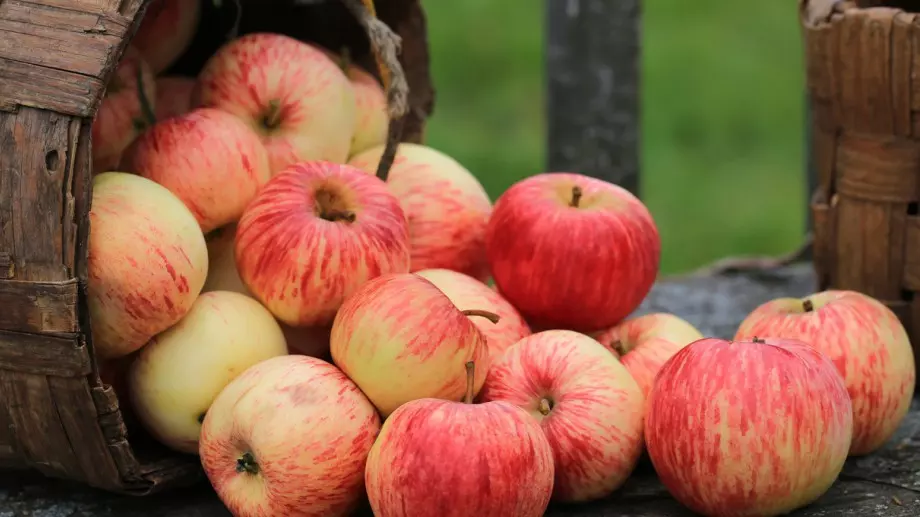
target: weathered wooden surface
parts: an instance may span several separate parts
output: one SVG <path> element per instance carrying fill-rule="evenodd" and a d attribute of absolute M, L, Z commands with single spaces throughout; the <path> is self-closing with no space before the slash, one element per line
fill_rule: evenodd
<path fill-rule="evenodd" d="M 836 485 L 814 505 L 794 513 L 791 517 L 904 517 L 920 515 L 920 402 L 916 403 L 897 434 L 882 451 L 866 457 L 849 461 Z M 175 516 L 192 517 L 224 517 L 230 515 L 207 485 L 141 498 L 124 497 L 89 489 L 77 484 L 42 479 L 29 474 L 24 475 L 0 473 L 0 515 L 131 517 Z M 744 315 L 764 301 L 782 295 L 802 296 L 811 293 L 816 283 L 809 265 L 798 265 L 771 273 L 708 277 L 695 277 L 663 281 L 657 285 L 639 312 L 670 311 L 688 319 L 708 335 L 731 337 Z M 554 506 L 547 515 L 559 517 L 688 517 L 692 515 L 669 497 L 655 477 L 649 464 L 644 462 L 623 489 L 609 499 L 586 505 Z"/>

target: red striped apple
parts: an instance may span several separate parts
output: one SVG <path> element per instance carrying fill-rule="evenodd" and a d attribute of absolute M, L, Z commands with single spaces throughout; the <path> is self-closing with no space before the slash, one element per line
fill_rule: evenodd
<path fill-rule="evenodd" d="M 463 310 L 481 309 L 499 315 L 500 319 L 496 324 L 479 316 L 469 316 L 473 322 L 487 339 L 489 353 L 493 363 L 512 345 L 524 337 L 531 334 L 529 327 L 514 307 L 498 293 L 480 281 L 462 273 L 446 269 L 425 269 L 415 273 L 431 282 L 440 290 L 459 308 Z"/>
<path fill-rule="evenodd" d="M 329 57 L 338 64 L 348 78 L 355 93 L 356 109 L 356 125 L 349 152 L 350 157 L 360 152 L 376 146 L 385 144 L 388 132 L 389 118 L 386 93 L 378 80 L 370 73 L 363 68 L 351 62 L 349 50 L 345 48 L 342 53 L 338 54 L 323 48 L 319 48 Z"/>
<path fill-rule="evenodd" d="M 806 342 L 831 359 L 844 379 L 853 404 L 854 416 L 854 436 L 849 455 L 862 455 L 875 451 L 890 439 L 908 412 L 916 382 L 916 370 L 913 352 L 906 331 L 894 313 L 880 302 L 864 294 L 852 291 L 824 291 L 802 299 L 780 298 L 764 303 L 747 316 L 737 332 L 736 339 L 746 339 L 755 336 L 798 339 Z"/>
<path fill-rule="evenodd" d="M 645 427 L 646 446 L 650 459 L 663 484 L 677 501 L 701 515 L 732 517 L 773 517 L 813 503 L 831 487 L 844 465 L 853 434 L 853 408 L 842 379 L 828 359 L 801 341 L 774 339 L 734 342 L 709 337 L 686 346 L 662 367 L 649 395 Z"/>
<path fill-rule="evenodd" d="M 128 377 L 132 406 L 143 425 L 160 442 L 177 451 L 197 455 L 202 422 L 210 405 L 221 390 L 246 369 L 264 360 L 287 354 L 286 338 L 271 313 L 255 300 L 242 294 L 225 291 L 202 293 L 183 319 L 153 339 L 141 349 L 130 367 Z"/>
<path fill-rule="evenodd" d="M 238 220 L 244 209 L 271 175 L 267 153 L 258 136 L 243 122 L 231 114 L 215 109 L 201 108 L 186 114 L 160 121 L 143 134 L 125 151 L 122 169 L 153 180 L 167 188 L 183 201 L 195 216 L 205 233 Z"/>
<path fill-rule="evenodd" d="M 381 276 L 366 283 L 343 303 L 333 322 L 330 339 L 331 355 L 335 364 L 357 384 L 385 417 L 406 402 L 421 398 L 462 399 L 466 389 L 464 363 L 474 360 L 478 366 L 474 389 L 477 394 L 488 372 L 489 358 L 486 339 L 467 315 L 475 314 L 498 321 L 498 316 L 480 311 L 461 311 L 431 282 L 417 275 L 405 273 Z"/>
<path fill-rule="evenodd" d="M 594 500 L 607 496 L 622 485 L 635 468 L 643 450 L 643 423 L 645 399 L 638 385 L 615 357 L 594 339 L 574 331 L 562 330 L 548 330 L 526 337 L 513 346 L 492 366 L 480 396 L 483 402 L 504 401 L 523 408 L 539 422 L 553 450 L 555 469 L 554 500 L 568 502 L 580 502 Z"/>
<path fill-rule="evenodd" d="M 221 500 L 234 516 L 342 517 L 350 514 L 364 498 L 364 473 L 368 454 L 380 430 L 380 419 L 374 408 L 353 382 L 331 364 L 316 358 L 297 355 L 287 355 L 266 360 L 251 367 L 229 384 L 213 402 L 203 423 L 199 451 L 204 471 Z"/>
<path fill-rule="evenodd" d="M 686 345 L 704 337 L 694 326 L 676 315 L 665 313 L 649 313 L 641 316 L 630 318 L 611 328 L 598 333 L 594 336 L 599 342 L 617 355 L 622 363 L 637 382 L 642 390 L 643 394 L 647 395 L 659 370 L 664 363 Z"/>
<path fill-rule="evenodd" d="M 419 144 L 401 143 L 387 181 L 389 188 L 400 201 L 409 221 L 412 258 L 411 271 L 435 268 L 443 268 L 458 271 L 483 281 L 490 276 L 485 251 L 485 229 L 492 211 L 491 201 L 477 178 L 455 160 L 440 151 Z M 375 146 L 351 158 L 349 164 L 374 174 L 385 147 Z"/>
<path fill-rule="evenodd" d="M 156 84 L 155 111 L 157 120 L 161 120 L 175 116 L 187 113 L 192 110 L 191 99 L 196 83 L 195 79 L 186 77 L 174 76 L 165 76 L 156 79 Z"/>
<path fill-rule="evenodd" d="M 623 188 L 596 178 L 570 173 L 544 173 L 516 182 L 497 200 L 486 234 L 486 247 L 494 280 L 503 296 L 516 307 L 534 328 L 565 328 L 586 332 L 602 330 L 619 322 L 635 310 L 651 289 L 658 272 L 660 256 L 660 238 L 651 214 L 637 198 Z"/>
<path fill-rule="evenodd" d="M 281 172 L 267 182 L 246 209 L 238 223 L 235 246 L 236 263 L 241 279 L 253 294 L 281 321 L 292 326 L 301 327 L 330 325 L 342 302 L 369 280 L 386 274 L 407 272 L 409 267 L 408 224 L 397 200 L 377 177 L 365 174 L 349 166 L 325 162 L 303 162 Z"/>
<path fill-rule="evenodd" d="M 554 466 L 551 448 L 536 422 L 524 410 L 502 401 L 471 405 L 474 373 L 469 371 L 469 389 L 465 403 L 431 398 L 418 399 L 404 404 L 386 420 L 368 458 L 365 477 L 370 504 L 375 517 L 539 517 L 544 515 L 552 493 Z"/>
<path fill-rule="evenodd" d="M 196 33 L 201 16 L 200 0 L 152 0 L 146 10 L 144 17 L 131 42 L 142 52 L 155 74 L 159 74 L 171 66 L 189 47 Z"/>
<path fill-rule="evenodd" d="M 188 312 L 201 290 L 208 271 L 207 250 L 204 237 L 193 215 L 177 197 L 164 187 L 148 179 L 128 173 L 106 172 L 95 176 L 93 180 L 93 201 L 89 216 L 92 229 L 89 236 L 88 283 L 88 302 L 92 325 L 95 354 L 103 360 L 127 355 L 139 349 L 153 337 L 175 324 Z"/>
<path fill-rule="evenodd" d="M 193 104 L 221 109 L 239 117 L 260 135 L 268 151 L 273 174 L 301 161 L 322 160 L 343 163 L 347 160 L 356 121 L 355 93 L 348 79 L 336 63 L 322 51 L 309 44 L 281 34 L 255 33 L 242 36 L 222 46 L 203 67 L 193 99 Z"/>

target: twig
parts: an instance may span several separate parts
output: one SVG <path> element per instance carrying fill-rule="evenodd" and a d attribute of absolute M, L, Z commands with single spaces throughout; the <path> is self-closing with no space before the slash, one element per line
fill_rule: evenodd
<path fill-rule="evenodd" d="M 795 250 L 787 254 L 775 257 L 766 256 L 748 257 L 730 257 L 719 260 L 709 265 L 693 271 L 689 274 L 680 276 L 712 276 L 732 273 L 759 272 L 779 269 L 804 260 L 809 256 L 812 251 L 814 239 L 813 233 L 809 233 L 803 243 Z"/>

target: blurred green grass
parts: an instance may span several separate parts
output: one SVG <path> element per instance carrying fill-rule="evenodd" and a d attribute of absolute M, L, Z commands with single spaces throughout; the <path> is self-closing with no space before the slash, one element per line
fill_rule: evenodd
<path fill-rule="evenodd" d="M 795 248 L 803 237 L 805 218 L 802 49 L 795 2 L 738 3 L 727 0 L 657 0 L 643 3 L 642 54 L 642 196 L 657 221 L 663 241 L 662 273 L 682 272 L 726 256 L 746 254 L 780 254 Z M 428 128 L 428 144 L 452 155 L 476 174 L 494 199 L 518 179 L 544 171 L 544 14 L 541 2 L 533 0 L 424 0 L 429 26 L 432 68 L 437 94 L 435 113 Z"/>

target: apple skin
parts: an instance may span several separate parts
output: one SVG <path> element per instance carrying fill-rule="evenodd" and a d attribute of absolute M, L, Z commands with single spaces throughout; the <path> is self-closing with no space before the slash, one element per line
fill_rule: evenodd
<path fill-rule="evenodd" d="M 201 16 L 200 0 L 152 0 L 146 10 L 144 17 L 131 42 L 135 46 L 141 51 L 154 73 L 158 75 L 174 63 L 189 47 L 195 35 Z"/>
<path fill-rule="evenodd" d="M 431 281 L 414 274 L 405 273 L 385 275 L 369 281 L 343 303 L 333 322 L 330 339 L 330 350 L 334 363 L 358 385 L 385 418 L 405 402 L 421 398 L 436 398 L 459 401 L 467 390 L 464 366 L 469 360 L 477 364 L 473 396 L 483 385 L 489 366 L 489 356 L 486 338 L 471 320 L 459 309 Z"/>
<path fill-rule="evenodd" d="M 356 107 L 356 126 L 349 153 L 350 157 L 373 147 L 386 144 L 389 122 L 386 94 L 382 86 L 373 75 L 356 65 L 351 65 L 345 72 L 351 83 L 355 93 Z"/>
<path fill-rule="evenodd" d="M 118 167 L 123 151 L 133 142 L 135 138 L 149 126 L 150 121 L 146 119 L 142 108 L 139 84 L 142 84 L 144 93 L 151 106 L 155 110 L 156 92 L 155 76 L 148 65 L 135 47 L 128 46 L 107 86 L 106 93 L 99 107 L 92 125 L 92 156 L 94 173 L 108 172 Z M 139 72 L 141 81 L 137 82 Z"/>
<path fill-rule="evenodd" d="M 598 179 L 572 173 L 542 173 L 519 181 L 503 193 L 497 201 L 486 232 L 486 246 L 493 277 L 502 295 L 518 309 L 533 328 L 563 328 L 592 333 L 613 326 L 635 310 L 651 289 L 658 272 L 661 245 L 658 231 L 649 211 L 637 198 L 621 187 Z M 582 191 L 577 207 L 570 206 L 576 186 Z"/>
<path fill-rule="evenodd" d="M 191 102 L 192 93 L 196 85 L 196 80 L 192 78 L 176 76 L 164 76 L 156 79 L 156 92 L 155 111 L 157 120 L 163 120 L 174 116 L 186 114 L 193 109 Z"/>
<path fill-rule="evenodd" d="M 411 271 L 438 268 L 456 270 L 483 281 L 489 277 L 489 270 L 485 250 L 485 229 L 492 212 L 492 206 L 488 195 L 476 177 L 454 159 L 433 148 L 413 143 L 400 143 L 387 180 L 388 186 L 400 201 L 409 222 L 412 258 Z M 374 175 L 385 146 L 375 146 L 351 158 L 349 164 Z"/>
<path fill-rule="evenodd" d="M 853 403 L 854 417 L 854 436 L 849 455 L 856 456 L 872 453 L 886 443 L 897 429 L 909 409 L 916 382 L 916 370 L 913 351 L 906 331 L 894 313 L 882 303 L 864 294 L 853 291 L 830 290 L 814 294 L 803 299 L 781 298 L 764 303 L 747 316 L 738 329 L 735 339 L 747 339 L 754 336 L 797 339 L 806 342 L 831 359 L 843 377 Z M 806 311 L 803 306 L 806 299 L 813 305 L 813 311 Z"/>
<path fill-rule="evenodd" d="M 368 454 L 380 430 L 380 418 L 374 408 L 354 383 L 330 363 L 307 356 L 289 355 L 269 359 L 249 368 L 226 387 L 213 402 L 202 427 L 199 452 L 205 473 L 222 501 L 234 516 L 336 517 L 349 515 L 364 498 L 364 472 Z"/>
<path fill-rule="evenodd" d="M 177 451 L 192 454 L 197 454 L 202 420 L 210 405 L 223 388 L 246 369 L 264 360 L 287 354 L 286 338 L 271 313 L 255 300 L 242 294 L 225 291 L 201 293 L 185 317 L 172 327 L 155 337 L 141 349 L 128 374 L 133 408 L 146 429 L 160 442 Z"/>
<path fill-rule="evenodd" d="M 208 270 L 207 250 L 204 237 L 193 215 L 181 201 L 164 187 L 143 177 L 121 172 L 105 172 L 93 178 L 93 198 L 89 216 L 91 227 L 88 246 L 88 304 L 91 318 L 95 353 L 102 361 L 128 355 L 141 347 L 155 335 L 177 323 L 189 310 L 202 289 Z"/>
<path fill-rule="evenodd" d="M 365 476 L 367 493 L 375 517 L 538 517 L 544 515 L 553 489 L 553 459 L 551 449 L 537 423 L 521 409 L 503 402 L 471 404 L 427 398 L 407 402 L 387 418 L 368 458 Z"/>
<path fill-rule="evenodd" d="M 651 313 L 640 316 L 628 318 L 619 324 L 593 336 L 598 341 L 616 355 L 642 389 L 643 394 L 647 396 L 657 374 L 663 364 L 686 345 L 704 337 L 701 332 L 688 322 L 675 315 L 667 313 Z"/>
<path fill-rule="evenodd" d="M 280 321 L 295 327 L 323 326 L 330 325 L 343 301 L 369 280 L 386 274 L 407 272 L 409 267 L 408 224 L 396 198 L 388 192 L 385 183 L 352 167 L 328 162 L 303 162 L 281 172 L 266 183 L 244 212 L 237 226 L 235 249 L 236 266 L 245 285 Z M 347 212 L 354 216 L 354 220 L 338 218 Z"/>
<path fill-rule="evenodd" d="M 356 122 L 356 108 L 355 93 L 343 71 L 322 51 L 311 45 L 281 34 L 253 33 L 235 39 L 218 49 L 200 72 L 193 100 L 196 105 L 218 108 L 238 116 L 260 135 L 269 154 L 272 173 L 277 172 L 302 161 L 323 160 L 339 163 L 346 163 Z"/>
<path fill-rule="evenodd" d="M 462 273 L 446 269 L 426 269 L 414 273 L 430 281 L 440 290 L 461 310 L 485 310 L 500 316 L 498 323 L 494 323 L 480 316 L 468 316 L 487 339 L 489 353 L 493 363 L 512 345 L 521 339 L 531 334 L 530 328 L 515 308 L 497 292 L 478 280 Z"/>
<path fill-rule="evenodd" d="M 686 346 L 662 367 L 649 395 L 645 427 L 647 452 L 663 484 L 676 500 L 696 513 L 716 517 L 770 517 L 784 514 L 811 503 L 826 492 L 835 481 L 844 465 L 853 434 L 853 407 L 842 380 L 831 361 L 805 343 L 793 340 L 767 339 L 760 343 L 706 338 Z"/>
<path fill-rule="evenodd" d="M 643 425 L 645 398 L 638 385 L 617 358 L 591 337 L 569 330 L 548 330 L 526 337 L 514 345 L 492 366 L 479 397 L 483 402 L 502 401 L 521 407 L 539 422 L 553 450 L 555 475 L 553 499 L 563 502 L 585 502 L 605 497 L 621 486 L 635 468 L 643 451 Z"/>
<path fill-rule="evenodd" d="M 125 152 L 121 170 L 133 172 L 163 185 L 181 199 L 196 217 L 204 233 L 237 221 L 248 204 L 271 176 L 267 152 L 256 134 L 237 117 L 217 109 L 201 108 L 188 113 L 160 121 L 138 138 Z"/>

